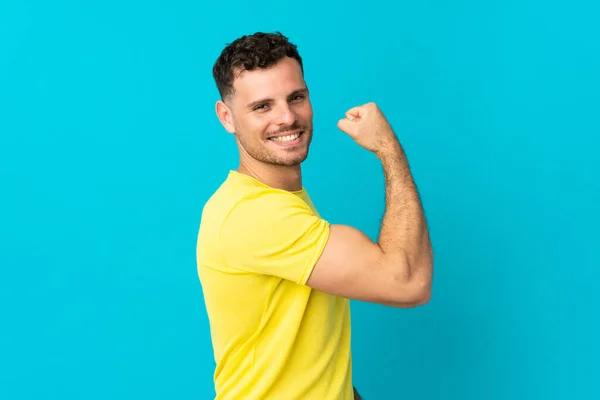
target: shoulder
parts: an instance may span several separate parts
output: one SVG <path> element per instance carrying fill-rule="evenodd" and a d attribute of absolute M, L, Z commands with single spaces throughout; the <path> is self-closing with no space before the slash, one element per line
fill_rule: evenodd
<path fill-rule="evenodd" d="M 239 240 L 249 243 L 258 240 L 278 240 L 288 236 L 292 238 L 311 230 L 316 225 L 323 222 L 310 202 L 304 192 L 291 192 L 266 186 L 247 177 L 236 173 L 231 173 L 228 178 L 211 197 L 204 206 L 201 221 L 201 233 L 204 240 L 214 244 L 217 242 L 227 247 L 240 245 Z"/>
<path fill-rule="evenodd" d="M 279 224 L 289 222 L 291 218 L 317 217 L 310 206 L 300 197 L 292 193 L 274 189 L 264 189 L 235 199 L 235 203 L 231 205 L 224 221 L 224 226 L 229 228 L 237 226 L 242 227 L 247 231 L 251 231 L 269 226 L 273 227 Z"/>
<path fill-rule="evenodd" d="M 281 277 L 297 283 L 305 282 L 312 267 L 315 263 L 327 240 L 329 232 L 329 224 L 315 213 L 304 200 L 295 193 L 275 190 L 266 190 L 240 200 L 231 209 L 220 228 L 217 242 L 219 251 L 225 263 L 239 270 L 250 271 Z"/>
<path fill-rule="evenodd" d="M 226 179 L 211 196 L 205 204 L 203 208 L 203 213 L 220 214 L 224 217 L 234 216 L 248 212 L 262 212 L 268 209 L 273 213 L 276 209 L 282 211 L 289 210 L 290 207 L 310 208 L 310 206 L 296 193 L 270 187 L 259 182 L 254 179 L 234 171 L 231 171 Z"/>

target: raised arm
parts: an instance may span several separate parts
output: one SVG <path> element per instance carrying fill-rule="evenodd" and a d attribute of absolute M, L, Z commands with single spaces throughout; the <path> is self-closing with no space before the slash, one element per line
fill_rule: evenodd
<path fill-rule="evenodd" d="M 403 150 L 391 127 L 377 106 L 371 103 L 349 110 L 337 126 L 352 137 L 359 145 L 375 153 L 382 163 L 384 173 L 386 197 L 386 207 L 377 244 L 360 231 L 347 225 L 331 225 L 328 241 L 308 280 L 307 285 L 321 291 L 353 299 L 399 307 L 414 307 L 428 302 L 430 298 L 433 272 L 433 253 L 422 205 Z"/>

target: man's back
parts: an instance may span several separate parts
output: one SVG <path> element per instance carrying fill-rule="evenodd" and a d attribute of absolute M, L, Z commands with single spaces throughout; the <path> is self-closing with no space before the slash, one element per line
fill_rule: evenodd
<path fill-rule="evenodd" d="M 272 188 L 246 175 L 231 171 L 223 184 L 205 205 L 198 237 L 197 252 L 198 273 L 202 286 L 209 319 L 216 363 L 215 386 L 218 400 L 319 399 L 344 400 L 353 398 L 351 367 L 349 300 L 311 289 L 305 284 L 328 239 L 330 225 L 319 216 L 306 191 L 291 192 Z"/>

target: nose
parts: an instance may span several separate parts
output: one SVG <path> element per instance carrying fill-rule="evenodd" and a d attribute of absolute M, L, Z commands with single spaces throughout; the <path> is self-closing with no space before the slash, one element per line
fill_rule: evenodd
<path fill-rule="evenodd" d="M 297 117 L 293 110 L 292 110 L 288 104 L 284 104 L 279 107 L 277 115 L 276 122 L 279 125 L 284 125 L 291 126 L 297 121 Z"/>

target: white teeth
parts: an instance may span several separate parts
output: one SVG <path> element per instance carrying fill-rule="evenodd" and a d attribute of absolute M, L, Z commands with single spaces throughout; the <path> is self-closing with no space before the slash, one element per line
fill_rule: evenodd
<path fill-rule="evenodd" d="M 300 132 L 296 134 L 279 137 L 274 138 L 270 139 L 277 142 L 287 142 L 292 141 L 296 139 L 300 136 Z"/>

